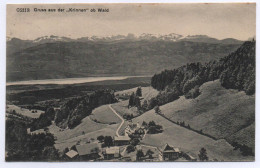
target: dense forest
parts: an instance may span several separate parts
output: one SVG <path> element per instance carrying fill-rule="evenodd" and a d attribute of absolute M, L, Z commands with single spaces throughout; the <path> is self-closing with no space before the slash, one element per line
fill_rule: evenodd
<path fill-rule="evenodd" d="M 49 133 L 43 134 L 35 134 L 33 135 L 27 134 L 27 124 L 24 122 L 19 120 L 13 119 L 8 119 L 6 122 L 6 151 L 8 151 L 6 159 L 6 161 L 55 161 L 59 160 L 59 154 L 57 150 L 56 150 L 54 146 L 54 142 L 55 140 L 53 135 Z"/>
<path fill-rule="evenodd" d="M 117 101 L 112 90 L 98 90 L 91 94 L 85 96 L 74 98 L 68 101 L 63 105 L 62 105 L 60 110 L 56 113 L 55 119 L 55 123 L 61 127 L 65 128 L 67 127 L 72 128 L 80 124 L 81 120 L 87 116 L 90 115 L 93 109 L 101 105 L 114 103 Z"/>
<path fill-rule="evenodd" d="M 220 59 L 217 61 L 211 61 L 207 63 L 203 64 L 199 63 L 191 63 L 172 70 L 165 70 L 158 74 L 156 74 L 152 77 L 151 82 L 152 87 L 160 91 L 160 94 L 156 97 L 150 100 L 149 107 L 151 109 L 157 105 L 161 105 L 175 100 L 179 98 L 179 96 L 183 95 L 187 98 L 196 98 L 199 94 L 199 86 L 206 82 L 215 80 L 220 78 L 221 85 L 227 89 L 235 89 L 243 91 L 248 95 L 251 95 L 255 93 L 255 40 L 251 41 L 247 41 L 239 48 L 234 52 L 225 57 Z"/>

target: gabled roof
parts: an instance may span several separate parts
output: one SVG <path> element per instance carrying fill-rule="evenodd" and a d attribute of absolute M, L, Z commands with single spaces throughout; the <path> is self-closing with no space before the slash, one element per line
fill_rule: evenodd
<path fill-rule="evenodd" d="M 119 151 L 119 147 L 108 147 L 110 148 L 106 148 L 105 153 L 108 154 L 119 154 L 120 152 Z"/>
<path fill-rule="evenodd" d="M 169 145 L 169 144 L 166 143 L 161 149 L 161 152 L 180 152 L 179 148 L 174 148 L 174 147 Z"/>
<path fill-rule="evenodd" d="M 65 154 L 67 155 L 67 156 L 71 158 L 76 157 L 74 156 L 78 155 L 78 152 L 74 151 L 75 150 L 71 150 Z"/>
<path fill-rule="evenodd" d="M 98 153 L 98 151 L 95 151 L 95 148 L 99 149 L 99 148 L 98 144 L 94 143 L 88 143 L 90 144 L 78 145 L 77 144 L 76 148 L 78 152 L 78 153 L 80 156 L 85 155 L 91 154 Z"/>
<path fill-rule="evenodd" d="M 116 136 L 114 138 L 115 141 L 121 141 L 119 140 L 124 141 L 129 141 L 131 139 L 127 136 L 118 136 L 120 137 Z"/>

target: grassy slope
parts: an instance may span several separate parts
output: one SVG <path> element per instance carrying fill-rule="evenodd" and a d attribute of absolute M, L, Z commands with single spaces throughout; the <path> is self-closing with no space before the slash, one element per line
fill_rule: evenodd
<path fill-rule="evenodd" d="M 37 113 L 32 113 L 33 109 L 34 110 L 33 108 L 30 112 L 28 109 L 17 107 L 19 106 L 13 105 L 7 105 L 7 111 L 11 112 L 12 111 L 14 110 L 19 114 L 32 118 L 39 118 L 39 117 L 43 112 L 44 114 L 44 111 L 38 110 L 37 109 Z"/>
<path fill-rule="evenodd" d="M 59 130 L 61 129 L 54 125 L 51 125 L 49 128 L 50 132 L 54 134 L 57 138 L 56 142 L 55 147 L 61 151 L 65 149 L 66 147 L 70 147 L 74 145 L 79 141 L 81 141 L 81 143 L 84 143 L 90 140 L 91 138 L 96 139 L 99 135 L 108 136 L 115 136 L 117 128 L 118 128 L 119 124 L 112 124 L 112 125 L 94 122 L 89 116 L 82 120 L 81 124 L 74 128 L 75 129 L 71 129 Z M 115 115 L 111 110 L 105 110 L 108 114 L 109 115 L 104 114 L 106 113 L 100 110 L 109 108 L 107 107 L 102 106 L 98 108 L 94 110 L 94 116 L 98 114 L 102 116 L 111 116 L 111 117 L 108 118 L 110 119 L 114 118 L 112 116 Z M 118 117 L 118 121 L 115 117 L 113 120 L 118 122 L 120 120 Z M 83 133 L 84 130 L 84 135 Z"/>
<path fill-rule="evenodd" d="M 104 105 L 102 106 L 101 106 L 93 110 L 92 114 L 90 116 L 90 120 L 91 118 L 94 122 L 96 120 L 98 122 L 105 124 L 117 123 L 121 123 L 120 117 L 119 119 L 112 111 L 111 113 L 111 110 L 108 105 Z"/>
<path fill-rule="evenodd" d="M 157 96 L 157 95 L 159 92 L 151 87 L 144 87 L 140 88 L 142 89 L 142 96 L 145 100 L 149 100 L 151 98 Z M 118 95 L 126 94 L 130 95 L 134 92 L 135 93 L 137 89 L 137 87 L 134 88 L 121 91 L 115 92 L 115 95 L 119 94 Z"/>
<path fill-rule="evenodd" d="M 114 104 L 112 106 L 122 117 L 125 114 L 134 114 L 132 115 L 137 116 L 138 114 L 137 108 L 135 107 L 131 107 L 133 108 L 128 109 L 128 104 L 129 100 L 124 100 L 126 101 L 122 101 Z M 151 87 L 142 87 L 142 97 L 145 99 L 142 99 L 142 101 L 151 99 L 153 97 L 157 96 L 159 92 Z M 134 92 L 135 93 L 137 89 L 137 87 L 134 88 L 121 91 L 115 92 L 115 95 L 119 95 L 126 94 L 130 95 L 131 94 Z"/>
<path fill-rule="evenodd" d="M 159 134 L 147 134 L 141 142 L 148 145 L 154 145 L 152 146 L 160 147 L 167 143 L 179 148 L 183 151 L 189 153 L 198 159 L 197 155 L 202 147 L 205 147 L 207 151 L 210 160 L 215 159 L 227 161 L 240 161 L 253 160 L 253 157 L 242 157 L 239 151 L 234 151 L 232 146 L 222 139 L 217 141 L 184 128 L 179 126 L 172 123 L 160 116 L 154 113 L 154 110 L 151 110 L 138 117 L 133 120 L 133 122 L 137 122 L 141 123 L 144 121 L 148 122 L 152 120 L 159 124 L 163 126 L 163 132 Z"/>
<path fill-rule="evenodd" d="M 221 87 L 220 83 L 217 79 L 216 81 L 207 82 L 200 87 L 201 95 L 195 99 L 186 99 L 182 97 L 175 101 L 167 104 L 161 107 L 162 113 L 169 118 L 175 121 L 185 121 L 185 123 L 198 130 L 202 129 L 204 133 L 209 134 L 219 139 L 224 138 L 230 141 L 236 140 L 241 143 L 245 143 L 253 148 L 254 144 L 254 127 L 250 125 L 254 122 L 255 112 L 255 96 L 247 96 L 244 92 L 240 92 L 235 90 L 228 90 Z M 244 136 L 242 134 L 246 132 L 241 130 L 245 128 L 251 132 L 248 136 Z M 245 138 L 243 141 L 242 138 L 237 139 L 237 135 L 241 135 Z M 232 136 L 231 135 L 237 132 L 239 132 L 236 135 Z"/>
<path fill-rule="evenodd" d="M 136 107 L 133 107 L 128 109 L 128 103 L 129 101 L 127 100 L 125 101 L 123 101 L 113 104 L 112 103 L 112 107 L 116 110 L 119 115 L 123 116 L 125 114 L 133 114 L 133 116 L 137 116 L 138 115 L 138 111 Z"/>

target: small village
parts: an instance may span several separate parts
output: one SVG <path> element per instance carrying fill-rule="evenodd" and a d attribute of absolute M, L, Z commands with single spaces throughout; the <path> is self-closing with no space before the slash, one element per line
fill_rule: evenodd
<path fill-rule="evenodd" d="M 80 143 L 69 148 L 67 148 L 64 157 L 64 159 L 68 161 L 140 161 L 138 162 L 144 161 L 148 162 L 153 161 L 184 161 L 198 161 L 194 157 L 189 154 L 182 151 L 177 147 L 176 147 L 171 144 L 165 144 L 161 147 L 157 147 L 140 143 L 140 139 L 141 141 L 147 133 L 147 125 L 144 121 L 142 125 L 138 124 L 140 123 L 135 124 L 130 121 L 124 130 L 124 135 L 122 136 L 118 135 L 113 137 L 109 136 L 99 136 L 96 140 L 88 141 L 88 143 L 82 144 Z M 33 131 L 29 128 L 27 130 L 27 134 L 33 135 L 44 134 L 48 133 L 48 129 L 41 129 Z"/>
<path fill-rule="evenodd" d="M 185 153 L 178 148 L 170 144 L 165 144 L 159 148 L 154 146 L 146 145 L 139 142 L 145 136 L 147 132 L 146 128 L 142 125 L 130 123 L 125 129 L 125 136 L 103 137 L 97 137 L 97 141 L 94 140 L 93 142 L 85 144 L 81 144 L 71 147 L 70 150 L 65 153 L 68 161 L 83 161 L 87 160 L 92 161 L 153 161 L 197 161 L 194 157 L 189 154 Z"/>
<path fill-rule="evenodd" d="M 66 148 L 63 152 L 63 159 L 67 161 L 136 161 L 140 162 L 144 161 L 148 162 L 155 161 L 159 162 L 162 161 L 198 161 L 195 157 L 190 154 L 183 151 L 178 147 L 174 146 L 174 144 L 164 144 L 159 147 L 146 144 L 142 143 L 142 139 L 144 139 L 147 134 L 157 134 L 163 132 L 163 127 L 155 122 L 153 121 L 138 123 L 140 122 L 135 123 L 130 119 L 126 119 L 121 116 L 109 105 L 109 108 L 121 119 L 121 123 L 116 132 L 116 136 L 105 136 L 101 135 L 96 137 L 96 139 L 91 138 L 90 140 L 84 142 L 80 140 L 74 145 Z M 31 128 L 27 128 L 27 134 L 32 136 L 37 135 L 50 133 L 49 128 L 35 130 L 31 130 Z M 155 113 L 158 113 L 159 109 L 155 109 Z M 60 132 L 64 131 L 64 129 L 59 129 Z M 130 94 L 123 96 L 130 97 Z M 138 96 L 139 100 L 144 99 Z M 54 124 L 53 120 L 51 124 Z M 122 126 L 126 123 L 126 126 Z"/>

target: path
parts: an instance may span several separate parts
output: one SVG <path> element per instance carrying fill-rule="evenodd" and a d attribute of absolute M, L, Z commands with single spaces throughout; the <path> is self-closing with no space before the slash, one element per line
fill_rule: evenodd
<path fill-rule="evenodd" d="M 109 107 L 122 121 L 116 132 L 116 134 L 119 138 L 120 137 L 119 132 L 120 129 L 124 123 L 125 122 L 123 118 L 112 108 L 111 104 L 110 103 Z"/>

